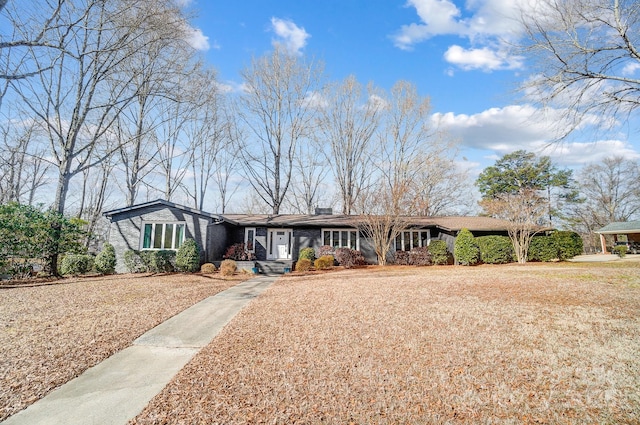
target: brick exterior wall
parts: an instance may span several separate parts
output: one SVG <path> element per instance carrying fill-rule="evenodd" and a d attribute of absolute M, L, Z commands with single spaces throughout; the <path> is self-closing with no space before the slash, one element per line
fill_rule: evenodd
<path fill-rule="evenodd" d="M 183 210 L 162 205 L 155 205 L 142 209 L 135 209 L 116 214 L 111 217 L 108 240 L 115 248 L 117 261 L 116 272 L 121 273 L 127 272 L 124 262 L 124 252 L 128 250 L 140 250 L 142 233 L 145 222 L 159 223 L 166 222 L 186 222 L 185 237 L 194 239 L 201 249 L 201 263 L 208 259 L 207 250 L 208 246 L 207 239 L 208 228 L 213 219 Z"/>

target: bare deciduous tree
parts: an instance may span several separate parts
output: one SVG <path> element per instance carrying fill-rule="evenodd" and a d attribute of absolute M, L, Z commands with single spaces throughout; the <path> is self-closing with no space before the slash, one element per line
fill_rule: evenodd
<path fill-rule="evenodd" d="M 540 195 L 539 191 L 529 188 L 522 188 L 514 192 L 508 192 L 497 194 L 492 198 L 486 198 L 479 202 L 487 214 L 493 217 L 502 219 L 508 222 L 508 233 L 514 248 L 516 258 L 519 263 L 526 263 L 528 251 L 532 238 L 544 229 L 541 225 L 545 220 L 548 209 L 545 197 Z"/>
<path fill-rule="evenodd" d="M 326 144 L 325 151 L 326 159 L 332 169 L 335 181 L 340 191 L 343 214 L 351 214 L 357 206 L 361 192 L 365 189 L 373 167 L 372 160 L 372 142 L 379 123 L 381 113 L 384 106 L 381 97 L 371 83 L 364 92 L 362 85 L 351 75 L 339 84 L 334 84 L 328 88 L 319 107 L 318 130 L 317 134 L 319 143 Z"/>
<path fill-rule="evenodd" d="M 637 162 L 618 156 L 606 158 L 599 163 L 587 165 L 579 173 L 578 181 L 580 193 L 584 200 L 574 208 L 573 215 L 581 218 L 582 224 L 591 229 L 602 227 L 612 222 L 632 220 L 640 216 L 640 166 Z"/>
<path fill-rule="evenodd" d="M 281 48 L 276 48 L 272 54 L 253 60 L 251 65 L 241 72 L 244 81 L 245 89 L 239 100 L 239 117 L 248 130 L 248 136 L 241 150 L 244 171 L 251 186 L 266 204 L 270 206 L 274 214 L 278 214 L 288 192 L 291 181 L 294 161 L 297 154 L 297 144 L 303 138 L 310 136 L 314 106 L 311 96 L 318 92 L 322 70 L 318 63 L 306 63 L 296 56 L 287 53 Z"/>
<path fill-rule="evenodd" d="M 640 9 L 636 0 L 541 0 L 527 3 L 527 8 L 522 15 L 522 21 L 528 37 L 522 48 L 534 61 L 533 76 L 523 85 L 526 91 L 545 105 L 559 105 L 565 109 L 570 124 L 563 135 L 567 134 L 578 126 L 586 114 L 593 114 L 601 119 L 603 125 L 610 125 L 613 120 L 626 117 L 640 108 L 640 79 L 634 77 L 634 72 L 640 65 Z"/>

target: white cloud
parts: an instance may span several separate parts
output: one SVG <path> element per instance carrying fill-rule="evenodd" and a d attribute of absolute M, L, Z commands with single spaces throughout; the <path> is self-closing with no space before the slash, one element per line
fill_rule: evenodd
<path fill-rule="evenodd" d="M 187 26 L 186 31 L 187 37 L 187 41 L 194 49 L 202 51 L 207 51 L 210 47 L 208 37 L 204 35 L 200 29 Z"/>
<path fill-rule="evenodd" d="M 518 69 L 522 67 L 523 61 L 523 57 L 514 56 L 510 56 L 504 52 L 495 51 L 487 47 L 476 49 L 465 49 L 457 45 L 453 45 L 445 52 L 444 57 L 446 61 L 465 70 L 471 70 L 480 69 L 485 71 L 489 71 L 503 69 Z"/>
<path fill-rule="evenodd" d="M 626 141 L 613 139 L 603 140 L 552 142 L 556 139 L 558 131 L 562 130 L 563 114 L 562 110 L 550 109 L 542 110 L 530 105 L 519 106 L 513 105 L 502 108 L 492 108 L 473 115 L 446 113 L 437 113 L 432 116 L 433 121 L 442 129 L 448 132 L 454 139 L 459 140 L 463 147 L 486 151 L 486 158 L 495 160 L 508 153 L 521 149 L 543 155 L 549 155 L 558 164 L 568 166 L 580 165 L 598 161 L 614 153 L 631 158 L 640 158 L 640 154 Z"/>
<path fill-rule="evenodd" d="M 630 76 L 635 74 L 637 70 L 640 70 L 640 63 L 636 62 L 626 64 L 622 70 L 622 75 L 626 76 Z"/>
<path fill-rule="evenodd" d="M 299 54 L 301 50 L 306 46 L 308 37 L 311 37 L 304 28 L 297 26 L 293 21 L 272 17 L 271 19 L 272 29 L 278 38 L 279 39 L 273 41 L 273 46 L 283 45 L 290 53 Z"/>
<path fill-rule="evenodd" d="M 421 22 L 403 25 L 398 32 L 391 36 L 397 48 L 410 51 L 414 45 L 434 36 L 445 35 L 454 35 L 468 39 L 471 44 L 480 47 L 463 48 L 459 46 L 450 46 L 445 57 L 449 62 L 465 70 L 481 69 L 486 71 L 500 69 L 517 69 L 522 67 L 523 58 L 508 55 L 506 47 L 522 33 L 521 22 L 517 19 L 520 8 L 528 6 L 527 0 L 468 0 L 463 11 L 450 0 L 408 0 L 406 6 L 415 8 Z"/>

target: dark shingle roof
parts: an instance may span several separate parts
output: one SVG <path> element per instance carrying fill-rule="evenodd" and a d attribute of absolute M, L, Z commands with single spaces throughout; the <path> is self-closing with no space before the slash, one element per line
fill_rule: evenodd
<path fill-rule="evenodd" d="M 221 218 L 230 223 L 243 226 L 290 227 L 357 227 L 360 217 L 353 215 L 291 215 L 287 214 L 277 215 L 267 215 L 259 214 L 255 215 L 243 214 L 224 214 Z M 407 217 L 407 221 L 413 226 L 422 227 L 437 227 L 451 231 L 458 231 L 464 228 L 474 231 L 506 231 L 509 223 L 503 220 L 487 217 L 462 216 L 453 217 Z"/>
<path fill-rule="evenodd" d="M 162 205 L 167 207 L 179 209 L 190 213 L 199 215 L 215 219 L 222 219 L 218 214 L 213 214 L 193 208 L 173 203 L 172 202 L 160 199 L 155 200 L 144 203 L 103 212 L 103 216 L 109 218 L 115 215 L 132 211 L 139 209 L 142 209 L 158 205 Z"/>

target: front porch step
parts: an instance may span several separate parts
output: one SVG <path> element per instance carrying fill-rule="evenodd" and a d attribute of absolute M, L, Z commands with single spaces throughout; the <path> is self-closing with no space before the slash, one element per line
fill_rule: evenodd
<path fill-rule="evenodd" d="M 293 267 L 293 261 L 289 260 L 271 260 L 267 261 L 235 261 L 239 271 L 243 269 L 251 272 L 254 267 L 257 267 L 260 274 L 284 274 L 287 267 L 291 271 Z M 221 262 L 214 262 L 215 266 L 219 268 Z"/>
<path fill-rule="evenodd" d="M 293 261 L 289 260 L 277 260 L 273 261 L 254 261 L 258 266 L 260 274 L 284 274 L 286 268 L 289 271 L 291 271 L 293 267 Z"/>

